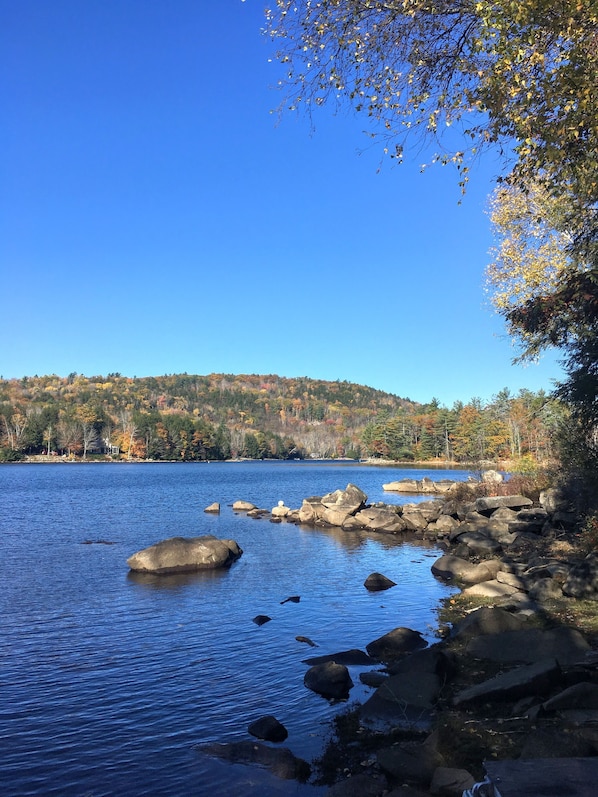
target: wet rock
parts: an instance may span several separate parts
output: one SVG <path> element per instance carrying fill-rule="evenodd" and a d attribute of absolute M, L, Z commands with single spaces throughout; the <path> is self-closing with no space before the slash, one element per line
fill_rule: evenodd
<path fill-rule="evenodd" d="M 307 688 L 327 698 L 334 699 L 347 699 L 350 689 L 354 686 L 346 666 L 331 661 L 325 663 L 313 665 L 307 672 L 304 677 L 304 683 Z"/>
<path fill-rule="evenodd" d="M 404 627 L 399 627 L 366 645 L 366 649 L 369 655 L 377 659 L 385 661 L 394 659 L 412 651 L 426 647 L 428 643 L 423 639 L 420 632 Z"/>
<path fill-rule="evenodd" d="M 299 635 L 295 637 L 296 641 L 307 644 L 312 647 L 316 647 L 318 645 L 306 636 Z"/>
<path fill-rule="evenodd" d="M 283 605 L 290 602 L 293 603 L 299 603 L 300 601 L 300 596 L 290 596 L 279 603 Z"/>
<path fill-rule="evenodd" d="M 295 757 L 288 748 L 273 748 L 257 742 L 249 741 L 241 741 L 229 743 L 213 743 L 196 748 L 204 753 L 232 763 L 249 764 L 256 764 L 265 767 L 280 779 L 295 779 L 301 782 L 306 782 L 311 773 L 309 764 L 303 760 Z"/>
<path fill-rule="evenodd" d="M 272 618 L 266 615 L 257 615 L 257 616 L 253 618 L 252 622 L 259 626 L 266 624 L 266 623 L 271 621 Z"/>
<path fill-rule="evenodd" d="M 374 572 L 367 577 L 364 583 L 365 588 L 370 591 L 383 591 L 397 585 L 395 582 L 380 573 Z"/>
<path fill-rule="evenodd" d="M 330 662 L 334 662 L 348 666 L 355 665 L 370 665 L 376 662 L 375 660 L 362 651 L 357 649 L 350 649 L 350 650 L 314 657 L 304 660 L 303 663 L 310 665 L 324 664 Z"/>
<path fill-rule="evenodd" d="M 174 537 L 159 542 L 134 554 L 126 561 L 131 570 L 162 575 L 228 567 L 242 555 L 242 550 L 234 540 L 220 540 L 212 535 L 190 538 Z"/>
<path fill-rule="evenodd" d="M 257 738 L 276 743 L 284 741 L 288 736 L 288 732 L 284 725 L 277 720 L 273 715 L 266 715 L 250 724 L 248 728 L 249 733 Z"/>
<path fill-rule="evenodd" d="M 370 671 L 359 674 L 359 679 L 364 685 L 372 687 L 377 688 L 382 685 L 389 676 L 382 672 L 378 671 Z"/>

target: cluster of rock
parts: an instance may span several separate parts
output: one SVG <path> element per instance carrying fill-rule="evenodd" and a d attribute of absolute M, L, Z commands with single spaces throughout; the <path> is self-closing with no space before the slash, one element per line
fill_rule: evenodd
<path fill-rule="evenodd" d="M 580 633 L 570 628 L 542 629 L 532 620 L 499 607 L 479 608 L 455 626 L 449 639 L 404 655 L 383 648 L 378 654 L 385 664 L 385 673 L 376 672 L 379 687 L 357 711 L 362 725 L 376 731 L 405 731 L 404 740 L 381 746 L 360 771 L 330 789 L 329 796 L 367 794 L 373 797 L 384 794 L 397 783 L 410 785 L 409 795 L 435 794 L 460 796 L 481 777 L 454 764 L 453 754 L 466 725 L 473 723 L 493 736 L 511 734 L 510 757 L 519 759 L 576 758 L 598 755 L 598 675 L 596 671 L 596 655 Z M 444 713 L 451 715 L 453 727 L 447 730 L 437 719 Z M 485 667 L 498 670 L 497 674 L 478 680 Z M 495 752 L 488 748 L 487 758 Z"/>
<path fill-rule="evenodd" d="M 575 516 L 564 497 L 555 488 L 542 493 L 538 506 L 522 495 L 483 497 L 467 504 L 448 498 L 426 500 L 417 504 L 398 505 L 382 503 L 368 504 L 368 496 L 358 487 L 349 483 L 344 490 L 339 489 L 324 496 L 304 498 L 300 509 L 289 509 L 282 501 L 270 511 L 258 508 L 252 503 L 241 501 L 233 503 L 233 509 L 255 517 L 270 516 L 270 520 L 342 528 L 345 532 L 362 531 L 387 534 L 404 534 L 435 542 L 448 551 L 432 568 L 435 575 L 471 585 L 467 594 L 480 597 L 501 598 L 528 596 L 537 601 L 563 596 L 598 599 L 598 555 L 592 554 L 580 563 L 533 555 L 525 557 L 520 556 L 540 540 L 552 539 L 575 523 Z"/>
<path fill-rule="evenodd" d="M 495 735 L 509 735 L 510 757 L 525 760 L 559 758 L 564 762 L 598 754 L 598 656 L 578 629 L 546 626 L 542 621 L 542 606 L 553 599 L 578 598 L 598 600 L 598 554 L 578 560 L 541 554 L 542 548 L 571 529 L 576 519 L 557 489 L 544 492 L 537 506 L 523 496 L 483 497 L 469 503 L 456 502 L 447 490 L 444 498 L 406 505 L 368 504 L 366 494 L 350 483 L 345 490 L 305 499 L 297 511 L 279 504 L 280 515 L 271 514 L 270 519 L 376 533 L 402 534 L 433 541 L 446 552 L 431 565 L 434 575 L 459 586 L 472 598 L 491 599 L 494 605 L 476 609 L 452 629 L 446 638 L 430 647 L 416 630 L 399 628 L 360 649 L 309 659 L 305 685 L 330 699 L 345 699 L 354 685 L 347 667 L 372 663 L 375 669 L 360 673 L 360 680 L 376 689 L 357 711 L 363 728 L 375 731 L 406 731 L 405 740 L 381 747 L 345 779 L 330 789 L 329 797 L 359 794 L 377 797 L 398 784 L 409 784 L 409 794 L 460 795 L 472 787 L 481 774 L 456 767 L 449 750 L 459 742 L 439 726 L 438 717 L 449 713 L 460 729 L 471 721 Z M 387 589 L 395 584 L 380 574 L 372 574 L 364 585 L 369 589 Z M 263 518 L 267 513 L 251 505 L 242 509 Z M 495 755 L 489 747 L 484 757 Z"/>

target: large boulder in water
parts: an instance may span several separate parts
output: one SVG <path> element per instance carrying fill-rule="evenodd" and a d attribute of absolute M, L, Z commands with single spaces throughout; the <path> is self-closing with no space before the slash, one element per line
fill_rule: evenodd
<path fill-rule="evenodd" d="M 174 537 L 159 542 L 132 555 L 126 562 L 132 571 L 159 574 L 170 574 L 228 567 L 242 555 L 242 550 L 234 540 L 221 540 L 211 535 L 190 538 Z"/>

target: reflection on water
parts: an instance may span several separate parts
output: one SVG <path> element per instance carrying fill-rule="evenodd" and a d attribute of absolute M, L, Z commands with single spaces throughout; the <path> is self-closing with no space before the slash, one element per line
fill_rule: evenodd
<path fill-rule="evenodd" d="M 271 523 L 233 513 L 229 505 L 241 498 L 270 509 L 280 501 L 298 508 L 304 496 L 324 494 L 352 482 L 363 488 L 372 501 L 401 501 L 383 493 L 381 484 L 406 475 L 388 468 L 302 463 L 16 466 L 0 467 L 2 591 L 0 741 L 3 751 L 0 786 L 3 795 L 131 795 L 227 794 L 242 790 L 245 795 L 320 794 L 322 789 L 276 778 L 268 772 L 222 762 L 198 752 L 198 744 L 248 739 L 247 725 L 264 714 L 274 714 L 290 732 L 285 746 L 308 761 L 318 753 L 336 707 L 304 687 L 306 647 L 296 636 L 313 639 L 322 655 L 352 648 L 363 650 L 369 642 L 401 624 L 419 630 L 433 642 L 436 604 L 449 590 L 430 575 L 431 558 L 439 553 L 427 544 L 406 545 L 397 537 Z M 125 562 L 131 554 L 166 537 L 204 534 L 235 539 L 245 553 L 227 570 L 159 576 L 129 572 Z M 363 584 L 370 572 L 381 572 L 399 585 L 383 594 L 367 592 Z M 359 682 L 359 668 L 352 667 L 352 700 L 364 700 L 370 691 Z M 202 510 L 215 500 L 222 504 L 221 515 L 206 515 Z M 251 621 L 260 613 L 273 618 L 261 627 Z"/>

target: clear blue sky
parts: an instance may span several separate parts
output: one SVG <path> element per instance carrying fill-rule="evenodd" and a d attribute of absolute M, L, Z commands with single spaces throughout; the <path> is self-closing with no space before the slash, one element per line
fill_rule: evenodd
<path fill-rule="evenodd" d="M 486 401 L 503 388 L 549 389 L 561 373 L 554 356 L 528 367 L 510 365 L 514 351 L 483 293 L 484 270 L 491 242 L 485 201 L 501 165 L 490 155 L 477 167 L 462 205 L 455 171 L 437 166 L 420 175 L 421 152 L 401 167 L 391 166 L 363 133 L 368 119 L 324 109 L 317 113 L 313 132 L 306 117 L 276 117 L 278 65 L 268 62 L 275 48 L 261 33 L 264 0 L 0 0 L 0 258 L 3 332 L 0 354 L 0 375 L 6 378 L 55 373 L 154 375 L 169 373 L 270 373 L 362 383 L 422 402 L 437 396 L 444 405 L 478 396 Z"/>

